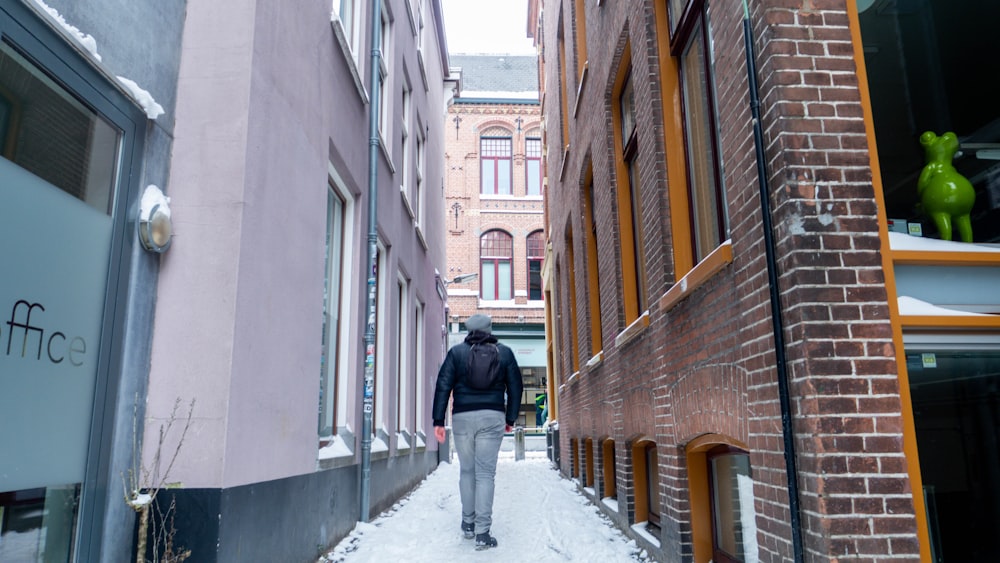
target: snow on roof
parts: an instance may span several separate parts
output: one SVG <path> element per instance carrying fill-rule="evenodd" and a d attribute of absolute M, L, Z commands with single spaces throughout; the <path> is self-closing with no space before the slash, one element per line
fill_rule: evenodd
<path fill-rule="evenodd" d="M 526 100 L 539 101 L 539 91 L 514 92 L 506 91 L 475 91 L 464 89 L 459 97 L 469 99 L 507 99 Z"/>
<path fill-rule="evenodd" d="M 900 314 L 904 316 L 960 316 L 983 317 L 992 317 L 993 315 L 976 313 L 943 307 L 936 305 L 908 296 L 899 296 L 897 300 Z"/>
<path fill-rule="evenodd" d="M 537 98 L 539 88 L 538 79 L 538 56 L 508 55 L 469 55 L 457 54 L 450 56 L 450 65 L 461 68 L 463 97 L 468 97 L 467 92 L 530 92 Z"/>

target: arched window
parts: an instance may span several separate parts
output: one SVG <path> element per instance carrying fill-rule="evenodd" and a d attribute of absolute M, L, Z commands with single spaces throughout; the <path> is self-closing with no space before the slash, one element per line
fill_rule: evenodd
<path fill-rule="evenodd" d="M 512 269 L 513 247 L 511 234 L 498 230 L 491 230 L 481 236 L 481 249 L 480 253 L 481 267 L 480 280 L 481 298 L 485 300 L 513 300 L 513 278 Z"/>
<path fill-rule="evenodd" d="M 659 464 L 657 446 L 655 442 L 644 438 L 633 443 L 631 448 L 633 473 L 635 493 L 634 502 L 634 523 L 645 523 L 646 530 L 659 538 L 660 530 L 660 513 Z"/>
<path fill-rule="evenodd" d="M 756 553 L 757 543 L 753 501 L 754 495 L 749 453 L 742 444 L 721 435 L 707 434 L 695 439 L 685 447 L 688 473 L 688 488 L 690 492 L 692 540 L 695 562 L 731 563 L 745 561 L 745 553 Z"/>
<path fill-rule="evenodd" d="M 480 140 L 481 182 L 481 194 L 488 195 L 512 195 L 512 140 L 509 133 L 499 128 L 492 128 L 484 132 Z"/>
<path fill-rule="evenodd" d="M 593 488 L 595 483 L 594 442 L 592 438 L 586 438 L 584 444 L 584 454 L 583 458 L 584 464 L 584 472 L 583 477 L 584 487 Z"/>
<path fill-rule="evenodd" d="M 530 233 L 527 238 L 528 300 L 543 300 L 542 285 L 542 277 L 541 275 L 545 249 L 544 232 L 540 230 Z"/>
<path fill-rule="evenodd" d="M 742 493 L 747 490 L 752 499 L 752 482 L 750 478 L 750 466 L 748 453 L 726 446 L 717 446 L 707 452 L 709 484 L 710 490 L 713 537 L 713 560 L 720 562 L 735 562 L 744 561 L 744 539 Z"/>

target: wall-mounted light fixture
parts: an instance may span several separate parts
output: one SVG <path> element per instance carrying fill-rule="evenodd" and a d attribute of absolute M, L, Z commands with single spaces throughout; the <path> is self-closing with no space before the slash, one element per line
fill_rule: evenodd
<path fill-rule="evenodd" d="M 159 253 L 165 252 L 172 242 L 172 225 L 170 213 L 169 200 L 157 186 L 149 185 L 144 192 L 140 204 L 140 208 L 138 226 L 140 242 L 147 251 Z"/>
<path fill-rule="evenodd" d="M 462 274 L 457 276 L 451 280 L 444 281 L 446 285 L 457 284 L 465 283 L 476 279 L 478 277 L 478 273 L 470 273 L 468 274 Z"/>

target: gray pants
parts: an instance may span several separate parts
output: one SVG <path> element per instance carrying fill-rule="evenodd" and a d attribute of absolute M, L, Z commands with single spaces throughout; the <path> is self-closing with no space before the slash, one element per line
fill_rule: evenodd
<path fill-rule="evenodd" d="M 492 522 L 492 509 L 494 497 L 494 481 L 499 451 L 505 430 L 505 422 L 504 413 L 492 410 L 479 410 L 453 414 L 453 433 L 460 464 L 460 492 L 462 507 L 462 521 L 466 523 L 475 522 L 475 533 L 480 534 L 489 532 Z"/>

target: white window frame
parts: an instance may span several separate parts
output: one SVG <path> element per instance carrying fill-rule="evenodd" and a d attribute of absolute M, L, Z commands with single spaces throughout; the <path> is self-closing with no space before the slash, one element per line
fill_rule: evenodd
<path fill-rule="evenodd" d="M 380 236 L 377 242 L 378 253 L 376 279 L 377 304 L 376 319 L 376 358 L 375 383 L 375 403 L 372 430 L 377 437 L 378 430 L 387 428 L 386 403 L 386 383 L 390 372 L 388 364 L 389 355 L 386 351 L 387 321 L 388 301 L 389 297 L 387 283 L 388 250 Z"/>
<path fill-rule="evenodd" d="M 379 122 L 379 131 L 384 151 L 387 140 L 391 138 L 390 133 L 391 111 L 392 107 L 391 98 L 391 65 L 389 59 L 392 52 L 392 38 L 393 28 L 391 15 L 385 3 L 382 3 L 381 22 L 379 68 L 380 91 Z"/>
<path fill-rule="evenodd" d="M 409 404 L 409 399 L 412 393 L 411 383 L 409 375 L 413 373 L 410 364 L 410 336 L 409 282 L 402 272 L 398 272 L 396 285 L 398 298 L 397 309 L 396 336 L 396 352 L 397 356 L 396 371 L 397 392 L 396 397 L 396 430 L 401 433 L 410 431 L 406 423 L 410 409 Z"/>
<path fill-rule="evenodd" d="M 411 169 L 414 165 L 410 155 L 411 151 L 410 140 L 412 104 L 412 89 L 408 79 L 404 75 L 401 102 L 402 116 L 400 121 L 401 153 L 401 178 L 400 191 L 406 209 L 412 219 L 416 219 L 417 209 L 417 203 L 414 199 L 414 188 L 413 183 L 414 175 Z"/>
<path fill-rule="evenodd" d="M 350 336 L 349 323 L 354 283 L 353 276 L 341 276 L 338 295 L 340 315 L 338 321 L 339 325 L 337 347 L 340 352 L 337 356 L 335 365 L 329 363 L 321 369 L 325 370 L 321 377 L 328 378 L 330 369 L 334 369 L 337 402 L 334 408 L 337 417 L 332 422 L 331 434 L 335 435 L 348 427 L 349 413 L 349 406 L 353 404 L 349 399 L 349 390 L 357 377 L 349 368 L 350 363 L 349 354 L 351 340 Z M 330 163 L 328 184 L 329 196 L 338 198 L 342 204 L 341 215 L 342 219 L 341 226 L 342 237 L 340 265 L 353 264 L 356 245 L 355 221 L 356 199 L 346 187 L 338 171 Z M 328 268 L 333 268 L 334 264 L 328 262 Z"/>

